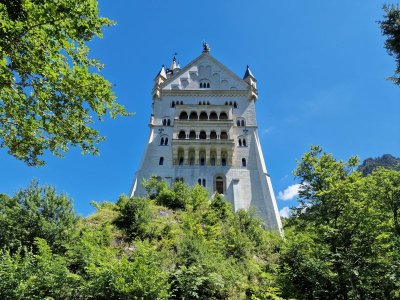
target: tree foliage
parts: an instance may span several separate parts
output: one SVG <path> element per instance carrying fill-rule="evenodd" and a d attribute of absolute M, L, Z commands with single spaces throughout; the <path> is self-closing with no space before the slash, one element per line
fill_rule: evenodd
<path fill-rule="evenodd" d="M 354 170 L 358 163 L 358 157 L 351 157 L 348 162 L 337 161 L 331 154 L 323 153 L 319 146 L 311 147 L 311 151 L 303 156 L 294 173 L 301 183 L 299 194 L 300 206 L 296 209 L 286 229 L 287 247 L 281 257 L 281 263 L 284 271 L 281 275 L 286 295 L 300 299 L 396 299 L 400 298 L 399 269 L 400 261 L 398 221 L 400 194 L 399 195 L 400 171 L 379 169 L 366 177 Z"/>
<path fill-rule="evenodd" d="M 108 110 L 113 119 L 118 115 L 127 116 L 124 107 L 115 102 L 115 97 L 111 89 L 113 85 L 97 73 L 104 67 L 97 59 L 88 58 L 89 50 L 87 43 L 95 37 L 102 37 L 102 27 L 112 25 L 114 22 L 100 16 L 96 0 L 60 0 L 54 1 L 16 0 L 0 2 L 0 147 L 8 149 L 8 153 L 30 166 L 40 166 L 46 163 L 39 157 L 47 150 L 60 157 L 68 150 L 68 145 L 81 147 L 83 153 L 98 154 L 97 144 L 106 138 L 100 136 L 97 130 L 91 127 L 93 113 L 101 121 Z"/>
<path fill-rule="evenodd" d="M 77 222 L 77 217 L 73 209 L 73 205 L 72 200 L 65 194 L 58 195 L 56 189 L 47 185 L 41 188 L 38 181 L 32 180 L 31 185 L 24 189 L 21 189 L 15 193 L 13 197 L 5 196 L 0 196 L 0 247 L 9 249 L 15 251 L 22 246 L 32 247 L 36 238 L 41 238 L 46 240 L 48 244 L 54 250 L 62 250 L 63 244 L 69 240 L 74 232 L 74 228 Z"/>
<path fill-rule="evenodd" d="M 51 187 L 41 188 L 34 181 L 27 189 L 16 192 L 13 198 L 0 193 L 0 234 L 2 241 L 0 252 L 0 299 L 244 299 L 256 300 L 267 299 L 400 299 L 400 171 L 378 168 L 365 178 L 356 169 L 359 158 L 351 157 L 348 162 L 339 161 L 316 146 L 303 156 L 294 173 L 302 185 L 299 194 L 300 207 L 295 208 L 285 227 L 285 240 L 276 232 L 268 232 L 255 209 L 234 211 L 223 195 L 215 194 L 209 197 L 209 191 L 200 185 L 191 187 L 180 182 L 170 186 L 155 176 L 143 183 L 149 195 L 141 198 L 121 196 L 116 203 L 109 202 L 95 203 L 96 213 L 77 220 L 68 197 L 57 195 Z M 64 220 L 73 220 L 69 227 Z M 52 210 L 58 214 L 45 213 Z"/>
<path fill-rule="evenodd" d="M 396 63 L 396 67 L 393 75 L 388 78 L 389 80 L 393 81 L 396 85 L 400 85 L 400 9 L 398 5 L 390 5 L 384 4 L 383 8 L 386 14 L 383 16 L 385 20 L 378 22 L 382 31 L 382 34 L 386 36 L 385 47 L 387 51 L 390 56 L 394 56 Z"/>

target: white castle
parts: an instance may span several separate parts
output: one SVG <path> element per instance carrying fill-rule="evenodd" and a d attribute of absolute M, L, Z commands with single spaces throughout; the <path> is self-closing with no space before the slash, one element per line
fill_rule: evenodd
<path fill-rule="evenodd" d="M 152 93 L 153 109 L 149 126 L 150 130 L 147 144 L 138 170 L 135 175 L 130 194 L 132 196 L 143 196 L 147 193 L 140 183 L 154 174 L 171 184 L 176 181 L 183 181 L 191 185 L 200 184 L 206 187 L 211 193 L 218 192 L 230 203 L 235 211 L 255 206 L 259 212 L 259 216 L 265 220 L 270 229 L 281 230 L 281 222 L 270 178 L 267 172 L 258 135 L 255 106 L 258 96 L 255 79 L 248 66 L 243 80 L 232 72 L 209 54 L 210 50 L 208 44 L 204 43 L 202 54 L 182 69 L 176 62 L 175 56 L 170 67 L 165 70 L 163 66 L 155 79 Z"/>

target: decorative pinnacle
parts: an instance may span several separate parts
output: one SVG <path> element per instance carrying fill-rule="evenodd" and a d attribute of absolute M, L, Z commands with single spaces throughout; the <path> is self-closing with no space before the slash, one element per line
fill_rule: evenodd
<path fill-rule="evenodd" d="M 204 39 L 203 44 L 203 51 L 201 52 L 205 53 L 209 53 L 210 51 L 210 47 L 205 41 Z"/>

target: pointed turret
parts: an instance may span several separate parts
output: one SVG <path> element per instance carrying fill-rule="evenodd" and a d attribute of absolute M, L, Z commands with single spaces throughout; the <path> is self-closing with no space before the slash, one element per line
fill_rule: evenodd
<path fill-rule="evenodd" d="M 258 96 L 257 88 L 256 87 L 256 83 L 257 81 L 250 70 L 249 65 L 247 65 L 245 74 L 244 75 L 243 80 L 251 86 L 251 94 L 252 92 L 251 98 L 254 98 L 252 99 L 257 100 Z"/>
<path fill-rule="evenodd" d="M 247 65 L 245 74 L 243 78 L 244 81 L 248 76 L 250 76 L 254 79 L 255 79 L 251 71 L 250 70 L 249 65 Z"/>
<path fill-rule="evenodd" d="M 154 79 L 154 84 L 152 93 L 153 97 L 153 101 L 156 97 L 159 97 L 161 86 L 167 79 L 167 77 L 166 73 L 164 69 L 164 64 L 163 64 L 161 69 L 157 75 Z"/>
<path fill-rule="evenodd" d="M 174 55 L 173 60 L 169 68 L 166 69 L 166 74 L 168 79 L 169 78 L 174 74 L 178 72 L 179 72 L 180 68 L 179 61 L 177 66 L 176 61 L 176 55 L 179 54 L 175 52 Z"/>
<path fill-rule="evenodd" d="M 166 73 L 164 68 L 164 64 L 163 64 L 161 69 L 157 75 L 156 78 L 159 76 L 161 76 L 165 78 L 166 80 L 167 78 Z"/>

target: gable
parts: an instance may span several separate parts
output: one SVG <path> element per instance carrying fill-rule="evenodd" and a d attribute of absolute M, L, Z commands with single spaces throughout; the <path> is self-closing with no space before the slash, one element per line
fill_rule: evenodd
<path fill-rule="evenodd" d="M 241 79 L 218 61 L 207 53 L 203 53 L 203 54 L 190 63 L 163 83 L 162 90 L 241 90 L 248 90 L 248 84 Z"/>

